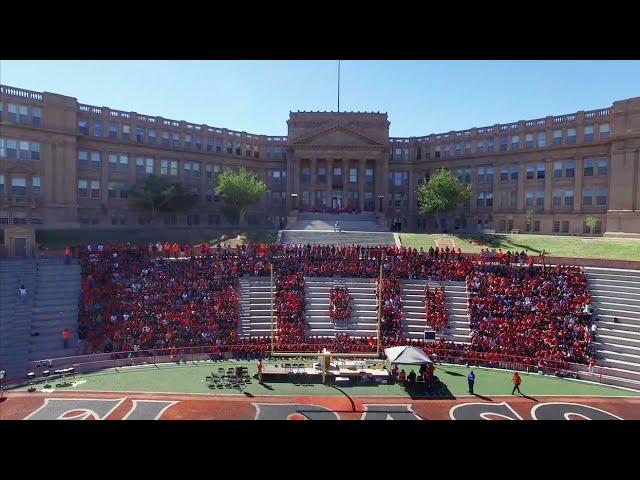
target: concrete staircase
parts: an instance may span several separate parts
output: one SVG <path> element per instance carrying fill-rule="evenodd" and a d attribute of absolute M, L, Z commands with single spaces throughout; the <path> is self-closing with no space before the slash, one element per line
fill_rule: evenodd
<path fill-rule="evenodd" d="M 36 263 L 34 259 L 11 259 L 7 260 L 0 260 L 0 368 L 6 370 L 7 379 L 14 378 L 23 379 L 26 373 L 25 364 L 29 359 L 29 350 L 31 327 L 31 312 L 34 302 L 34 293 L 37 275 Z M 24 284 L 27 290 L 27 298 L 25 302 L 21 301 L 19 294 L 19 287 Z"/>
<path fill-rule="evenodd" d="M 447 341 L 460 342 L 469 342 L 469 318 L 467 312 L 468 299 L 465 282 L 436 282 L 421 280 L 404 280 L 402 284 L 402 291 L 401 295 L 405 317 L 405 337 L 413 339 L 424 339 L 424 329 L 431 329 L 426 324 L 424 310 L 424 287 L 428 283 L 430 287 L 436 287 L 445 286 L 445 297 L 448 313 L 448 324 L 443 334 L 436 333 L 437 337 L 444 336 Z"/>
<path fill-rule="evenodd" d="M 602 367 L 602 382 L 640 390 L 640 271 L 591 267 L 584 268 L 592 298 L 592 305 L 594 309 L 594 316 L 598 328 L 594 344 L 596 348 L 597 362 L 598 367 L 594 371 L 594 375 L 582 374 L 582 378 L 600 381 L 600 367 Z"/>
<path fill-rule="evenodd" d="M 389 232 L 344 231 L 340 232 L 315 230 L 282 230 L 280 243 L 285 244 L 289 243 L 298 244 L 346 245 L 358 244 L 364 246 L 391 245 L 396 245 L 395 239 L 393 233 Z"/>
<path fill-rule="evenodd" d="M 308 326 L 307 335 L 312 336 L 334 337 L 338 333 L 348 334 L 353 337 L 375 337 L 377 333 L 377 321 L 375 279 L 361 278 L 333 278 L 305 277 L 306 311 L 306 319 Z M 347 326 L 336 326 L 329 317 L 329 291 L 333 285 L 347 287 L 352 298 L 352 316 Z"/>
<path fill-rule="evenodd" d="M 74 355 L 78 347 L 78 304 L 81 291 L 81 266 L 74 261 L 69 265 L 65 265 L 63 258 L 52 258 L 44 260 L 39 260 L 37 264 L 37 283 L 31 317 L 32 330 L 40 333 L 39 337 L 31 337 L 29 353 L 30 360 L 38 360 Z M 71 334 L 67 350 L 63 348 L 61 333 L 66 327 Z"/>
<path fill-rule="evenodd" d="M 240 297 L 240 322 L 239 335 L 243 337 L 249 337 L 270 336 L 271 332 L 271 321 L 270 278 L 266 277 L 250 277 L 244 276 L 239 279 Z M 274 330 L 277 325 L 277 319 L 274 314 Z"/>

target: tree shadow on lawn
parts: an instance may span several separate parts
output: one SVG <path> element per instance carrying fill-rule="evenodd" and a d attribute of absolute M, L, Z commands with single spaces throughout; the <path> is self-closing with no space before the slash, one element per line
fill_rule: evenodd
<path fill-rule="evenodd" d="M 485 245 L 489 248 L 508 250 L 521 249 L 537 253 L 542 251 L 529 245 L 527 245 L 510 241 L 506 236 L 499 235 L 479 234 L 457 234 L 453 236 L 469 243 L 476 242 L 482 245 L 483 249 Z"/>

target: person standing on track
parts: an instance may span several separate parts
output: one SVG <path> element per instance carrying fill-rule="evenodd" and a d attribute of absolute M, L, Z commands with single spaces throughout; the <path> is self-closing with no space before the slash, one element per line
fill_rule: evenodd
<path fill-rule="evenodd" d="M 260 359 L 259 358 L 257 370 L 258 368 L 258 373 L 259 383 L 262 384 L 263 382 L 263 378 L 262 369 L 263 371 L 262 359 Z"/>
<path fill-rule="evenodd" d="M 513 394 L 514 396 L 516 389 L 521 396 L 522 394 L 519 387 L 521 383 L 521 378 L 518 373 L 519 372 L 515 372 L 512 379 L 514 386 L 512 392 L 512 396 Z"/>
<path fill-rule="evenodd" d="M 475 374 L 472 370 L 467 376 L 468 384 L 469 390 L 468 388 L 468 393 L 474 395 L 474 388 L 475 378 Z"/>

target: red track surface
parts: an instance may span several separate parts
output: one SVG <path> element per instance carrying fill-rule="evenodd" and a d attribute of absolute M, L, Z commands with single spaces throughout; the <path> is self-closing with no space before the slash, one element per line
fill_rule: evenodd
<path fill-rule="evenodd" d="M 326 410 L 321 414 L 346 420 L 361 420 L 367 410 L 378 409 L 382 411 L 376 418 L 413 419 L 419 418 L 433 420 L 451 419 L 453 407 L 465 404 L 476 404 L 472 407 L 455 408 L 456 416 L 465 418 L 481 416 L 486 419 L 501 419 L 505 416 L 533 420 L 532 409 L 537 406 L 533 414 L 539 417 L 554 415 L 568 419 L 583 419 L 599 411 L 624 419 L 640 419 L 640 398 L 582 397 L 538 397 L 534 399 L 512 396 L 492 397 L 490 402 L 477 397 L 463 397 L 453 400 L 416 400 L 386 397 L 355 397 L 351 399 L 338 396 L 325 397 L 315 396 L 261 397 L 193 395 L 182 394 L 168 395 L 129 393 L 92 393 L 74 392 L 49 394 L 16 392 L 7 394 L 5 400 L 0 405 L 0 419 L 22 419 L 36 412 L 36 417 L 51 419 L 64 415 L 68 417 L 81 416 L 82 412 L 92 412 L 91 399 L 103 399 L 105 414 L 95 413 L 93 417 L 119 421 L 128 415 L 152 419 L 158 414 L 160 419 L 245 420 L 254 419 L 258 416 L 267 419 L 287 418 L 292 420 L 309 418 L 309 410 Z M 141 407 L 136 414 L 131 413 L 145 401 L 150 410 L 143 412 Z M 55 404 L 58 408 L 54 413 L 50 407 Z M 598 410 L 588 410 L 583 407 L 591 407 Z M 573 404 L 559 406 L 558 403 Z"/>

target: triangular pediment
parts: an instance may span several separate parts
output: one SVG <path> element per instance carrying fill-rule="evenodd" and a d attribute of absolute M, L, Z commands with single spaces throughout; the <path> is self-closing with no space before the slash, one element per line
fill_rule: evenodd
<path fill-rule="evenodd" d="M 338 147 L 361 146 L 372 146 L 381 145 L 377 141 L 363 134 L 343 125 L 333 125 L 311 133 L 293 141 L 294 145 L 317 146 L 334 146 Z"/>

